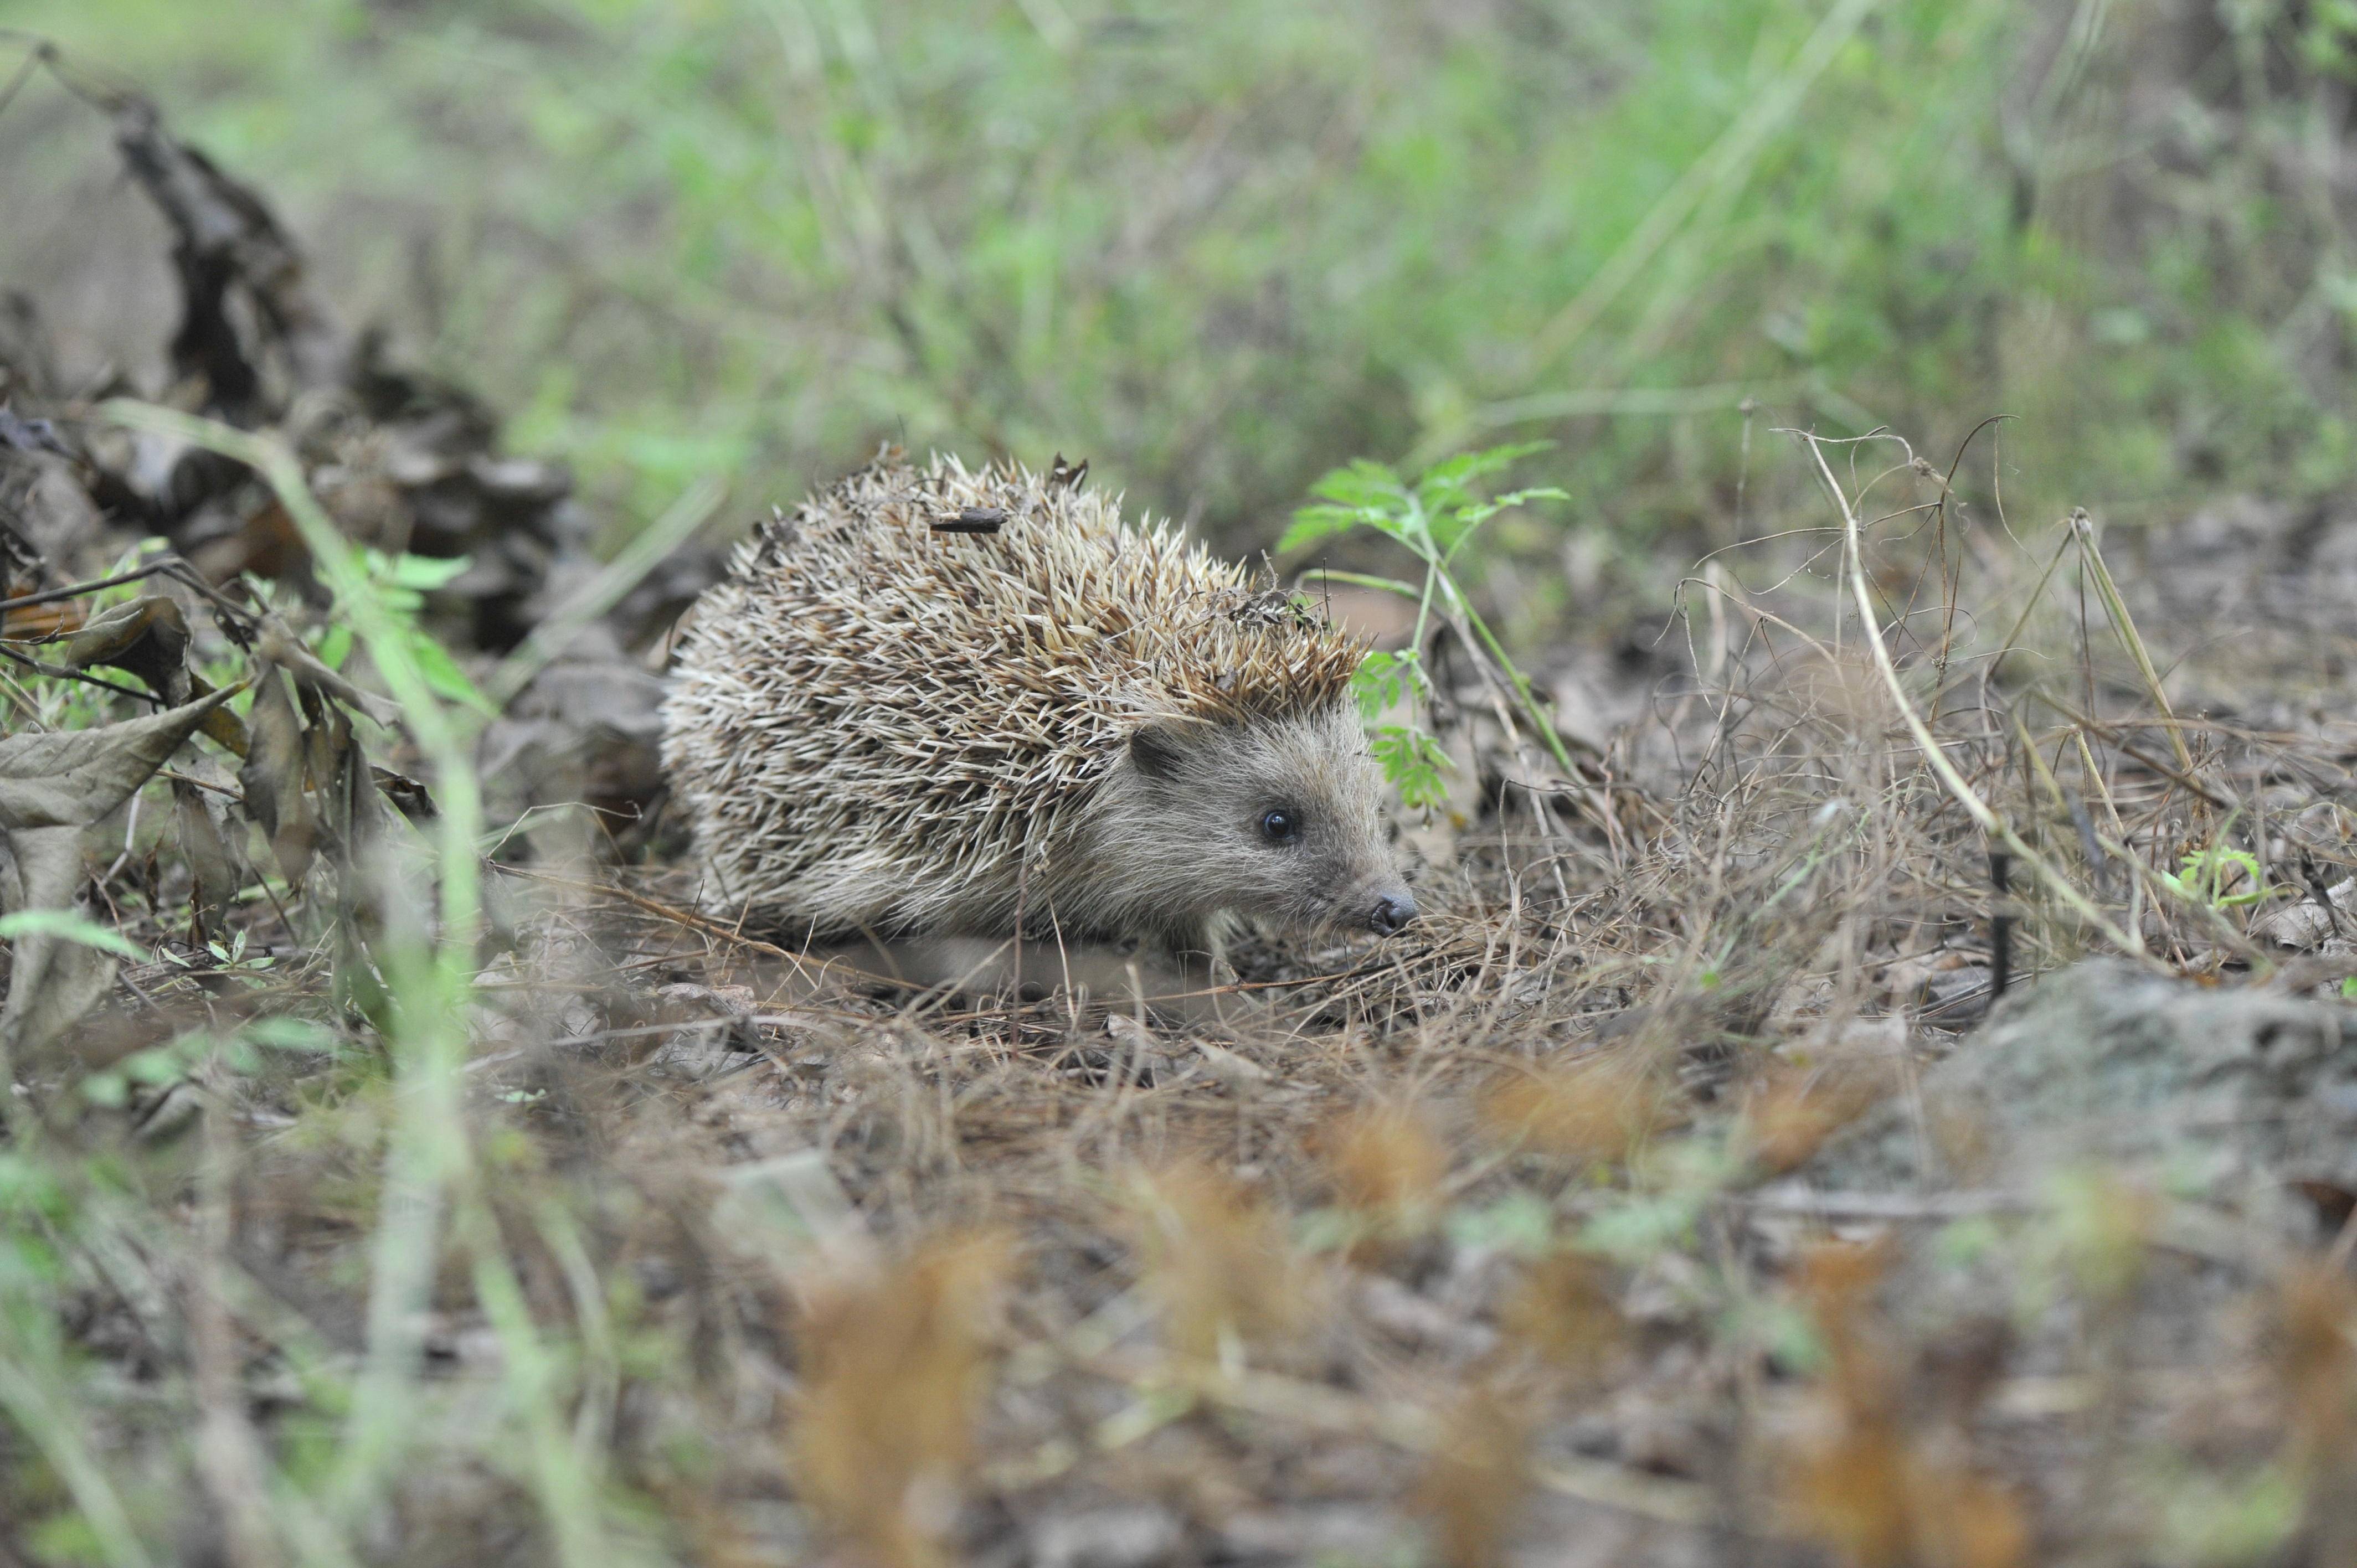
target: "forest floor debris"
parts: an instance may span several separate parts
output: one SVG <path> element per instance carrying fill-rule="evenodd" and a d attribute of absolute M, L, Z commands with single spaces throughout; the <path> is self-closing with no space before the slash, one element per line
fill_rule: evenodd
<path fill-rule="evenodd" d="M 0 349 L 0 542 L 8 552 L 0 812 L 14 859 L 8 1133 L 0 1175 L 0 1561 L 868 1562 L 2015 1564 L 2065 1560 L 2328 1563 L 2357 1531 L 2352 1111 L 2350 666 L 2357 519 L 2271 529 L 2222 583 L 2207 513 L 2128 565 L 2083 518 L 2033 531 L 1980 515 L 1896 441 L 1854 442 L 1824 511 L 1697 578 L 1671 648 L 1631 659 L 1581 779 L 1538 789 L 1471 699 L 1454 703 L 1448 798 L 1414 833 L 1429 917 L 1394 942 L 1261 940 L 1234 956 L 1265 1013 L 1172 1027 L 1110 998 L 909 997 L 806 979 L 793 956 L 701 913 L 641 752 L 662 630 L 701 578 L 675 560 L 617 599 L 560 472 L 498 451 L 495 419 L 460 391 L 402 374 L 302 289 L 299 255 L 259 197 L 167 135 L 138 100 L 75 78 L 177 231 L 185 316 L 171 387 L 58 385 L 22 304 Z M 437 699 L 517 689 L 482 732 L 484 919 L 444 1073 L 404 1055 L 432 921 L 435 759 L 378 696 L 280 489 L 219 451 L 103 413 L 128 396 L 262 436 L 369 558 L 384 623 L 457 653 Z M 73 746 L 105 751 L 116 796 L 49 810 Z M 579 628 L 523 679 L 507 660 L 552 618 Z"/>

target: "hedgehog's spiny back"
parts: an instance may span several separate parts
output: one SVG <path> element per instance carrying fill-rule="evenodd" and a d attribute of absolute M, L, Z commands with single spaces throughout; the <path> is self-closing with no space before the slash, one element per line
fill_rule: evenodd
<path fill-rule="evenodd" d="M 1360 650 L 1275 595 L 1254 595 L 1247 575 L 1155 527 L 1125 528 L 1114 501 L 1009 465 L 971 473 L 952 457 L 918 470 L 888 452 L 740 550 L 729 579 L 701 601 L 680 644 L 677 678 L 666 708 L 666 760 L 715 875 L 714 900 L 833 929 L 933 926 L 980 901 L 1001 900 L 1051 855 L 1060 832 L 1138 724 L 1153 718 L 1228 723 L 1315 714 L 1342 703 Z M 976 511 L 1006 514 L 996 533 L 934 532 L 932 523 Z"/>

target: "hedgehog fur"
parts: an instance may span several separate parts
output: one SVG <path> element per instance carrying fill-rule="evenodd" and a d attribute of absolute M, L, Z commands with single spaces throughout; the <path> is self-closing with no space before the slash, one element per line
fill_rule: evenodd
<path fill-rule="evenodd" d="M 949 456 L 919 469 L 888 446 L 875 462 L 759 531 L 684 621 L 665 708 L 665 768 L 693 824 L 711 907 L 804 938 L 930 932 L 1157 938 L 1175 949 L 1205 948 L 1239 915 L 1286 925 L 1396 928 L 1415 912 L 1385 837 L 1378 775 L 1348 693 L 1363 649 L 1300 604 L 1157 525 L 1133 527 L 1060 462 L 1045 476 L 1008 463 L 974 471 Z"/>

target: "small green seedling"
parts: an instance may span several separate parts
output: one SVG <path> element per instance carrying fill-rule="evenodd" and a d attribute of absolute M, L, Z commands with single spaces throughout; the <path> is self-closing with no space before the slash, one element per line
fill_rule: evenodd
<path fill-rule="evenodd" d="M 470 557 L 440 558 L 404 554 L 391 556 L 371 549 L 364 553 L 364 565 L 381 604 L 396 622 L 422 678 L 436 695 L 486 714 L 492 711 L 490 703 L 446 648 L 416 624 L 427 592 L 445 585 L 469 568 Z M 318 654 L 332 667 L 339 667 L 350 648 L 350 628 L 336 626 L 322 639 Z"/>
<path fill-rule="evenodd" d="M 226 944 L 220 940 L 210 940 L 205 944 L 206 951 L 214 961 L 211 972 L 252 980 L 258 983 L 260 975 L 274 967 L 276 960 L 267 953 L 257 953 L 251 958 L 247 957 L 247 932 L 242 929 L 233 932 Z M 182 968 L 196 968 L 196 961 L 167 949 L 159 950 L 159 955 L 166 961 Z"/>
<path fill-rule="evenodd" d="M 1326 572 L 1330 579 L 1399 594 L 1418 602 L 1417 620 L 1408 647 L 1399 652 L 1371 651 L 1354 677 L 1353 691 L 1371 732 L 1371 749 L 1405 803 L 1421 811 L 1439 806 L 1447 796 L 1439 773 L 1450 765 L 1436 736 L 1413 723 L 1381 723 L 1382 715 L 1405 703 L 1429 705 L 1435 691 L 1421 656 L 1432 616 L 1438 613 L 1528 719 L 1534 732 L 1567 776 L 1574 770 L 1558 736 L 1521 672 L 1459 586 L 1451 567 L 1489 519 L 1510 508 L 1544 499 L 1567 499 L 1561 489 L 1544 486 L 1486 497 L 1480 482 L 1552 444 L 1542 442 L 1497 446 L 1444 460 L 1410 484 L 1387 466 L 1363 458 L 1327 474 L 1313 489 L 1314 502 L 1298 510 L 1278 549 L 1287 552 L 1365 526 L 1405 547 L 1425 567 L 1422 584 L 1346 572 Z"/>
<path fill-rule="evenodd" d="M 2266 898 L 2269 891 L 2260 862 L 2253 853 L 2215 845 L 2184 855 L 2179 875 L 2158 874 L 2166 885 L 2189 900 L 2222 909 L 2255 904 Z"/>

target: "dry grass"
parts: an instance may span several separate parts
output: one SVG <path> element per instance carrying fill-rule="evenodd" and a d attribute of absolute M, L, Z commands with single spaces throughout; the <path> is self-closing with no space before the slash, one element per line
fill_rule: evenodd
<path fill-rule="evenodd" d="M 1824 570 L 1745 593 L 1715 575 L 1688 674 L 1666 681 L 1573 799 L 1506 787 L 1426 832 L 1429 919 L 1394 943 L 1254 946 L 1237 960 L 1258 1012 L 1178 1026 L 1048 1002 L 1024 1007 L 813 986 L 784 956 L 692 916 L 689 870 L 544 862 L 493 876 L 506 944 L 481 974 L 464 1112 L 518 1316 L 548 1351 L 526 1408 L 476 1239 L 445 1238 L 390 1485 L 343 1517 L 318 1500 L 321 1539 L 365 1525 L 371 1560 L 412 1561 L 554 1540 L 513 1444 L 537 1418 L 597 1501 L 563 1556 L 799 1562 L 1421 1560 L 1450 1564 L 1679 1561 L 1711 1540 L 1744 1561 L 2001 1568 L 2089 1551 L 2218 1561 L 2169 1510 L 2127 1503 L 2191 1472 L 2278 1562 L 2344 1539 L 2352 1402 L 2347 1251 L 2300 1251 L 2269 1274 L 2185 1240 L 2191 1209 L 2144 1172 L 2092 1167 L 2066 1188 L 2023 1190 L 1994 1159 L 1991 1109 L 1925 1099 L 1922 1074 L 1975 1042 L 2000 919 L 2016 983 L 2127 935 L 2145 963 L 2229 986 L 2328 988 L 2339 971 L 2288 972 L 2256 924 L 2310 896 L 2297 884 L 2255 906 L 2184 894 L 2203 854 L 2345 867 L 2343 730 L 2203 717 L 2202 682 L 2270 691 L 2257 660 L 2180 666 L 2173 711 L 2153 701 L 2161 655 L 2095 617 L 2084 639 L 2043 552 L 2093 550 L 2069 528 L 2018 553 L 1904 462 L 1850 495 L 1867 549 L 1851 578 L 1838 532 L 1761 549 L 1762 563 Z M 104 1460 L 11 1438 L 13 1509 L 101 1520 L 111 1487 L 125 1530 L 151 1530 L 182 1496 L 242 1563 L 300 1547 L 269 1502 L 331 1497 L 299 1462 L 348 1391 L 341 1360 L 369 1338 L 361 1260 L 381 1215 L 391 1088 L 364 1064 L 308 1058 L 199 1076 L 210 1208 L 131 1210 L 64 1294 L 83 1364 L 166 1368 L 166 1406 L 204 1422 L 199 1462 L 175 1480 L 161 1424 L 102 1397 Z M 53 1134 L 166 1188 L 189 1139 L 141 1133 L 154 1097 L 135 1086 L 128 1106 L 60 1116 Z M 1945 1183 L 1813 1197 L 1857 1128 L 1891 1114 Z M 291 962 L 250 993 L 201 1000 L 154 968 L 128 975 L 158 1009 L 314 1010 L 326 970 Z M 1983 812 L 2017 843 L 2010 890 L 1995 885 Z M 1852 590 L 1877 605 L 1888 663 L 1865 655 Z M 198 1334 L 184 1345 L 159 1303 L 188 1288 Z M 1 1391 L 21 1416 L 63 1391 L 22 1380 Z M 253 911 L 250 940 L 285 941 L 274 912 Z"/>
<path fill-rule="evenodd" d="M 788 1472 L 820 1518 L 887 1568 L 920 1568 L 946 1560 L 939 1543 L 952 1527 L 974 1460 L 974 1424 L 986 1383 L 995 1307 L 1007 1262 L 1004 1242 L 985 1236 L 934 1241 L 888 1267 L 869 1264 L 849 1277 L 812 1281 L 790 1334 L 801 1351 L 802 1390 L 788 1416 Z"/>

